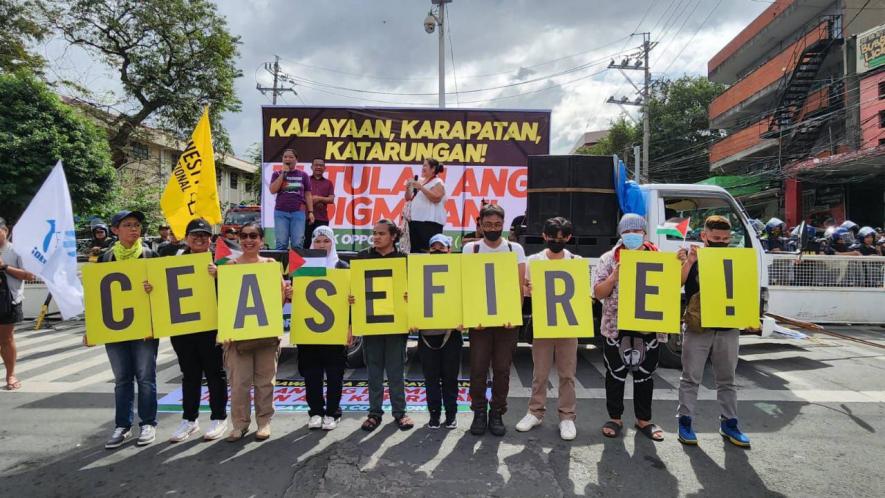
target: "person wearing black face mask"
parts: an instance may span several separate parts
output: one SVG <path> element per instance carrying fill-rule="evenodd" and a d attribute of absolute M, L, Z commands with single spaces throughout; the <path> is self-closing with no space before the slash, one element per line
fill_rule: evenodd
<path fill-rule="evenodd" d="M 573 440 L 576 436 L 575 417 L 576 400 L 575 389 L 575 380 L 578 340 L 573 338 L 545 339 L 535 338 L 532 344 L 533 372 L 532 391 L 527 413 L 515 427 L 518 432 L 525 432 L 541 424 L 546 410 L 548 376 L 555 363 L 559 381 L 558 406 L 560 436 L 564 440 Z M 573 234 L 572 223 L 561 216 L 546 220 L 542 234 L 548 248 L 527 258 L 528 264 L 532 261 L 570 259 L 580 258 L 564 248 Z M 526 278 L 525 295 L 531 295 L 530 274 L 527 270 Z"/>
<path fill-rule="evenodd" d="M 679 389 L 678 422 L 678 440 L 685 445 L 697 445 L 697 438 L 692 428 L 692 420 L 697 402 L 698 389 L 708 356 L 712 365 L 720 408 L 720 433 L 726 440 L 739 447 L 750 447 L 750 440 L 739 428 L 737 416 L 737 387 L 735 383 L 735 373 L 738 361 L 739 347 L 739 329 L 701 328 L 700 293 L 700 283 L 697 265 L 698 246 L 692 246 L 690 250 L 680 249 L 677 256 L 683 261 L 682 274 L 686 304 L 684 319 L 685 326 L 681 357 L 683 366 Z M 731 222 L 723 216 L 710 216 L 705 221 L 701 237 L 707 248 L 727 247 L 731 241 Z"/>
<path fill-rule="evenodd" d="M 506 412 L 512 356 L 518 339 L 518 329 L 508 323 L 505 327 L 485 327 L 479 326 L 471 329 L 469 333 L 470 347 L 470 382 L 471 408 L 474 412 L 474 418 L 469 431 L 474 435 L 483 435 L 487 430 L 496 436 L 503 436 L 506 432 L 502 416 Z M 479 224 L 483 231 L 483 239 L 465 244 L 462 252 L 467 255 L 480 253 L 513 252 L 517 257 L 520 288 L 513 291 L 519 292 L 524 286 L 526 260 L 523 248 L 520 244 L 502 239 L 505 217 L 505 212 L 499 205 L 489 204 L 480 209 Z M 488 373 L 490 366 L 493 372 L 492 381 L 492 398 L 489 402 L 486 396 Z"/>

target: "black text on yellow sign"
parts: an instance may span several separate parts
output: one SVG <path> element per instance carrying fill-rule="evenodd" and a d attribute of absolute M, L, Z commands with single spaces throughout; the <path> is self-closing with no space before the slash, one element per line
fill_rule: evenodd
<path fill-rule="evenodd" d="M 408 332 L 408 312 L 406 304 L 406 258 L 387 258 L 385 259 L 361 259 L 352 261 L 351 270 L 351 292 L 354 297 L 352 318 L 353 324 L 353 334 L 358 336 L 371 335 L 403 334 Z"/>
<path fill-rule="evenodd" d="M 479 327 L 515 326 L 522 325 L 522 293 L 520 288 L 519 271 L 516 255 L 512 253 L 489 253 L 485 254 L 462 254 L 462 285 L 463 325 L 470 328 Z"/>
<path fill-rule="evenodd" d="M 584 259 L 563 259 L 561 260 L 543 260 L 531 261 L 529 265 L 532 287 L 532 330 L 534 339 L 578 338 L 588 338 L 594 336 L 589 266 L 588 261 Z"/>
<path fill-rule="evenodd" d="M 620 264 L 618 284 L 618 329 L 628 331 L 670 333 L 680 333 L 681 263 L 674 253 L 662 252 L 621 250 L 620 255 Z"/>
<path fill-rule="evenodd" d="M 145 260 L 148 281 L 152 284 L 153 290 L 150 296 L 151 304 L 151 316 L 155 337 L 169 337 L 218 329 L 218 321 L 215 280 L 207 270 L 212 260 L 209 252 L 205 253 L 183 255 L 172 258 L 160 258 Z"/>
<path fill-rule="evenodd" d="M 706 328 L 735 328 L 742 329 L 759 327 L 759 315 L 760 305 L 757 254 L 752 248 L 701 248 L 698 253 L 698 271 L 700 286 L 701 327 Z"/>
<path fill-rule="evenodd" d="M 143 282 L 147 280 L 146 260 L 134 260 L 85 265 L 82 271 L 84 287 L 86 330 L 87 343 L 91 345 L 120 342 L 153 337 L 150 298 L 143 288 Z"/>
<path fill-rule="evenodd" d="M 292 282 L 293 290 L 290 340 L 292 344 L 308 344 L 343 345 L 347 343 L 347 334 L 349 325 L 350 309 L 348 299 L 350 288 L 350 270 L 329 269 L 324 277 L 295 277 Z"/>
<path fill-rule="evenodd" d="M 236 341 L 281 336 L 283 332 L 282 311 L 281 268 L 279 262 L 245 264 L 223 265 L 218 268 L 218 286 L 219 290 L 218 305 L 218 342 L 229 340 Z"/>
<path fill-rule="evenodd" d="M 462 308 L 461 255 L 456 254 L 442 255 L 427 255 L 408 256 L 408 282 L 409 298 L 408 307 L 409 327 L 415 329 L 454 329 L 462 325 Z"/>

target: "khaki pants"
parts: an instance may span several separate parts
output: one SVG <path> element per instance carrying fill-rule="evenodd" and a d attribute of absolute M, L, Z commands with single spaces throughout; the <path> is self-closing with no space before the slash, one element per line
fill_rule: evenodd
<path fill-rule="evenodd" d="M 566 339 L 535 339 L 532 344 L 533 370 L 532 391 L 529 403 L 529 412 L 537 418 L 542 419 L 546 410 L 547 388 L 549 374 L 554 362 L 556 366 L 559 384 L 558 399 L 558 409 L 560 421 L 567 420 L 575 420 L 576 397 L 575 390 L 575 376 L 577 360 L 577 349 L 578 341 L 575 337 Z"/>
<path fill-rule="evenodd" d="M 251 422 L 250 389 L 254 386 L 254 401 L 257 424 L 259 428 L 269 424 L 274 413 L 273 395 L 279 350 L 278 346 L 260 348 L 241 353 L 237 350 L 235 343 L 230 345 L 225 353 L 225 362 L 230 374 L 231 396 L 231 417 L 233 428 L 237 430 L 248 429 Z"/>

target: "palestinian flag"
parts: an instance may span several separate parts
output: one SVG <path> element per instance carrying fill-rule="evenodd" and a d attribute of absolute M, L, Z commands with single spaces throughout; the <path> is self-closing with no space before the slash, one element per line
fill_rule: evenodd
<path fill-rule="evenodd" d="M 237 258 L 242 255 L 242 251 L 239 245 L 235 242 L 228 241 L 222 235 L 216 239 L 214 259 L 216 265 L 220 265 L 225 264 Z"/>
<path fill-rule="evenodd" d="M 324 251 L 314 250 L 309 249 L 295 250 L 290 248 L 288 260 L 288 269 L 287 273 L 290 277 L 307 276 L 326 276 L 326 265 L 327 259 Z"/>
<path fill-rule="evenodd" d="M 672 218 L 657 228 L 656 233 L 660 235 L 668 235 L 685 239 L 689 228 L 689 219 Z"/>

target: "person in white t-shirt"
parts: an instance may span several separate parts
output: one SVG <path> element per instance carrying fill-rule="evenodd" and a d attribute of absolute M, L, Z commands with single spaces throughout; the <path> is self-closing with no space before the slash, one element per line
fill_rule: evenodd
<path fill-rule="evenodd" d="M 532 390 L 527 414 L 516 426 L 517 431 L 526 432 L 541 424 L 546 410 L 548 376 L 553 366 L 556 366 L 559 382 L 558 406 L 560 435 L 563 440 L 572 440 L 576 438 L 575 415 L 576 404 L 575 381 L 578 339 L 574 338 L 545 339 L 535 338 L 532 343 L 533 373 Z M 525 295 L 531 295 L 531 286 L 530 265 L 532 261 L 581 258 L 564 248 L 572 237 L 573 231 L 572 223 L 565 218 L 557 217 L 546 220 L 542 236 L 548 248 L 528 257 Z M 589 301 L 586 306 L 592 306 Z"/>
<path fill-rule="evenodd" d="M 469 333 L 470 347 L 470 394 L 472 399 L 471 408 L 474 412 L 474 418 L 469 431 L 475 435 L 483 435 L 487 430 L 496 436 L 503 436 L 506 432 L 502 417 L 506 413 L 512 357 L 518 338 L 518 328 L 509 324 L 503 327 L 480 327 L 472 328 Z M 519 268 L 520 294 L 524 284 L 526 260 L 523 248 L 517 243 L 501 239 L 504 226 L 505 211 L 499 205 L 489 204 L 480 209 L 479 222 L 483 232 L 483 239 L 465 244 L 462 252 L 467 255 L 481 253 L 512 252 L 516 254 Z M 492 396 L 490 402 L 486 397 L 487 378 L 490 365 L 492 370 Z"/>
<path fill-rule="evenodd" d="M 429 249 L 429 241 L 432 236 L 443 232 L 447 217 L 445 207 L 446 192 L 444 182 L 439 176 L 443 172 L 444 166 L 434 158 L 425 159 L 422 167 L 420 180 L 408 180 L 405 195 L 406 201 L 411 201 L 409 227 L 410 253 L 426 253 Z"/>

